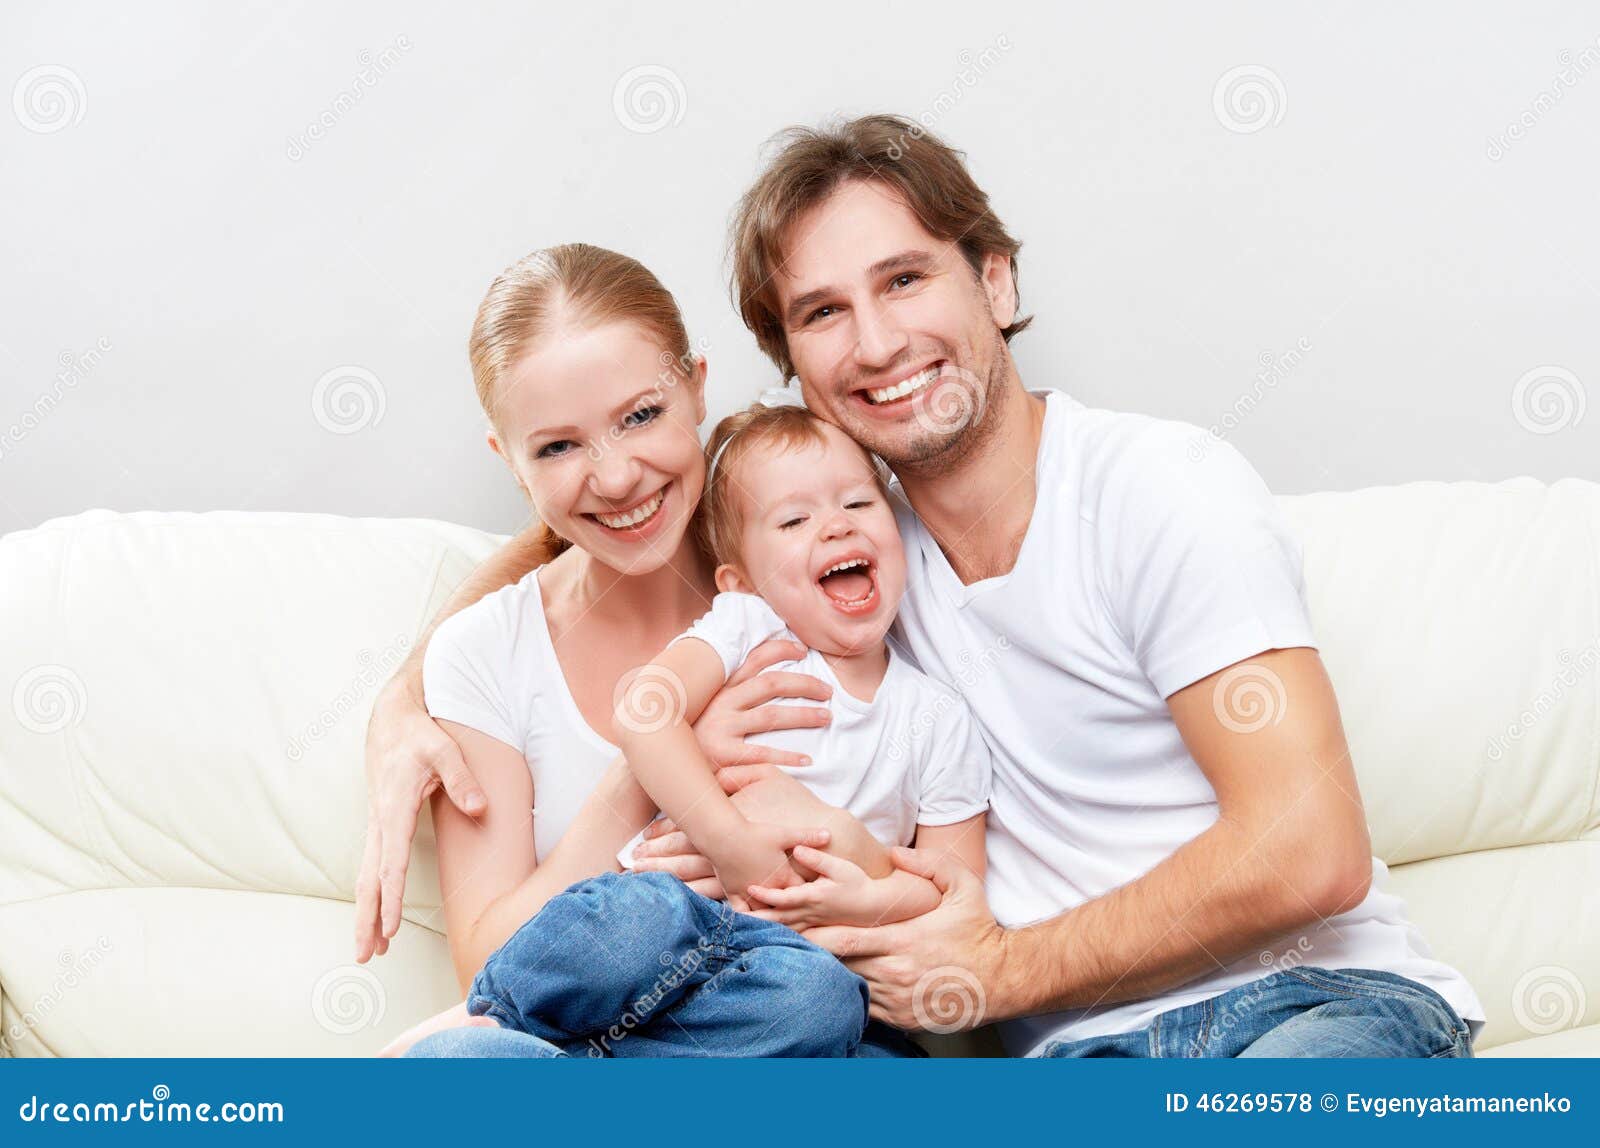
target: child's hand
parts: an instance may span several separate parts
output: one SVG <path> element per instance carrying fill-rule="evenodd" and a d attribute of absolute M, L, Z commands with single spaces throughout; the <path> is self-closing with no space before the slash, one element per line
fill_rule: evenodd
<path fill-rule="evenodd" d="M 776 884 L 756 885 L 749 889 L 755 916 L 800 930 L 821 925 L 848 925 L 868 927 L 878 924 L 885 914 L 884 890 L 858 866 L 849 860 L 802 846 L 794 851 L 795 859 L 820 875 L 807 883 L 782 886 Z"/>
<path fill-rule="evenodd" d="M 741 898 L 753 887 L 785 888 L 799 884 L 806 878 L 791 862 L 789 852 L 802 842 L 815 839 L 820 831 L 815 829 L 796 829 L 760 822 L 746 822 L 744 827 L 709 857 L 732 903 L 739 907 L 734 898 Z"/>

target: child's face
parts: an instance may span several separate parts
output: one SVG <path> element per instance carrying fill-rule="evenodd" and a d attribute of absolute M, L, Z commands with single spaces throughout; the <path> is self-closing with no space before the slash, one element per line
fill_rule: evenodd
<path fill-rule="evenodd" d="M 864 451 L 831 424 L 821 424 L 825 442 L 788 448 L 776 443 L 759 443 L 740 457 L 731 476 L 741 513 L 738 563 L 718 569 L 719 588 L 757 593 L 765 599 L 802 642 L 825 654 L 846 655 L 868 650 L 881 643 L 895 615 L 905 584 L 905 561 L 898 528 Z"/>

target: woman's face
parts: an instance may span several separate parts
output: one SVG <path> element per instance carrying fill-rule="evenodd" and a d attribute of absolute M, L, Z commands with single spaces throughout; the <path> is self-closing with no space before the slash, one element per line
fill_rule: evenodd
<path fill-rule="evenodd" d="M 644 327 L 626 321 L 591 327 L 566 327 L 545 335 L 498 381 L 498 430 L 490 430 L 489 443 L 510 466 L 540 519 L 557 533 L 618 572 L 637 575 L 656 570 L 676 555 L 704 487 L 704 460 L 697 429 L 704 416 L 704 360 L 696 357 L 690 378 L 677 371 L 673 356 Z"/>

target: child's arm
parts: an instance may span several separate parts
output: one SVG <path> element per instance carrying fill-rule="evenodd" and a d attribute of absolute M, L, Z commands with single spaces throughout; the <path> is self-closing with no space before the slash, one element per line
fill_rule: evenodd
<path fill-rule="evenodd" d="M 793 851 L 796 860 L 818 872 L 819 878 L 791 888 L 753 887 L 750 891 L 753 901 L 765 906 L 755 915 L 801 930 L 817 926 L 841 924 L 867 927 L 893 923 L 922 915 L 939 905 L 942 895 L 930 880 L 897 868 L 885 877 L 873 878 L 847 859 L 802 846 Z M 985 839 L 986 813 L 946 826 L 918 825 L 914 848 L 936 855 L 949 854 L 982 878 L 986 872 Z"/>
<path fill-rule="evenodd" d="M 705 641 L 693 638 L 673 643 L 654 662 L 640 669 L 615 702 L 614 730 L 629 766 L 641 787 L 711 862 L 730 897 L 742 900 L 747 888 L 756 883 L 786 888 L 802 879 L 790 864 L 786 849 L 793 841 L 793 831 L 779 826 L 754 823 L 745 818 L 724 791 L 696 739 L 692 725 L 726 678 L 720 655 Z"/>

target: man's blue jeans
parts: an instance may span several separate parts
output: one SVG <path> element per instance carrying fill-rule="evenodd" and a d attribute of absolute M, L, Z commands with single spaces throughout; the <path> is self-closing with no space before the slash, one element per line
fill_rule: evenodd
<path fill-rule="evenodd" d="M 1213 998 L 1159 1014 L 1148 1027 L 1132 1032 L 1046 1044 L 1042 1057 L 1471 1057 L 1470 1030 L 1447 1002 L 1429 988 L 1394 974 L 1372 970 L 1305 967 L 1277 972 Z"/>
<path fill-rule="evenodd" d="M 606 874 L 574 885 L 526 923 L 489 960 L 474 980 L 467 1002 L 470 1014 L 491 1016 L 501 1027 L 448 1030 L 423 1039 L 408 1056 L 616 1056 L 620 1057 L 743 1056 L 841 1057 L 874 1054 L 876 1048 L 861 1048 L 867 1023 L 866 983 L 829 954 L 790 929 L 737 911 L 696 893 L 670 874 Z"/>

